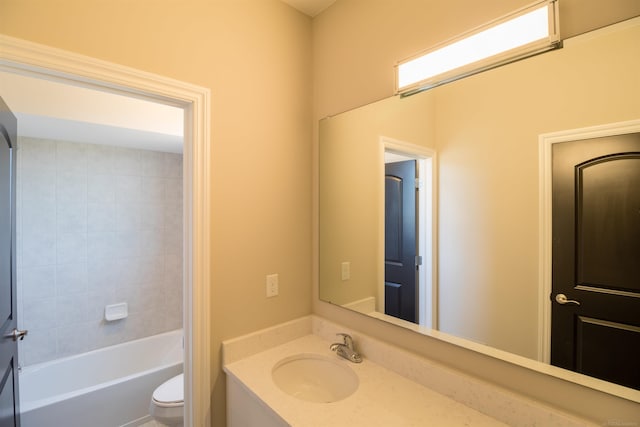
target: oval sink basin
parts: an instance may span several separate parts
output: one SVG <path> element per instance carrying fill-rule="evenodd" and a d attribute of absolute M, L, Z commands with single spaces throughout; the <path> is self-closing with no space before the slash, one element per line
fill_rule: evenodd
<path fill-rule="evenodd" d="M 325 403 L 334 402 L 344 399 L 356 391 L 359 384 L 358 377 L 352 369 L 336 361 L 321 355 L 311 354 L 301 354 L 283 359 L 274 366 L 272 373 L 273 380 L 278 387 L 286 393 L 302 400 Z"/>

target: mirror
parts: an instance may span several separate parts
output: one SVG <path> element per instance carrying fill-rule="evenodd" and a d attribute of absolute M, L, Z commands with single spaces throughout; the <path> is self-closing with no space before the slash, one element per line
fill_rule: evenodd
<path fill-rule="evenodd" d="M 636 18 L 566 40 L 563 48 L 447 84 L 406 98 L 393 97 L 320 121 L 319 168 L 319 293 L 322 300 L 420 331 L 438 331 L 531 359 L 545 361 L 543 325 L 550 302 L 541 289 L 544 273 L 541 247 L 540 135 L 556 132 L 640 119 L 640 50 L 640 19 Z M 385 292 L 385 206 L 384 151 L 432 163 L 432 168 L 421 176 L 420 190 L 434 190 L 425 200 L 434 202 L 417 235 L 423 244 L 421 273 L 424 284 L 419 285 L 417 305 L 424 306 L 414 323 L 385 314 L 385 305 L 396 304 Z"/>

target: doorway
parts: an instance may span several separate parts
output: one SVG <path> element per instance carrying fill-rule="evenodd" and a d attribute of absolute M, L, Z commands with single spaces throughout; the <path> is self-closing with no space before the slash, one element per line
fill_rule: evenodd
<path fill-rule="evenodd" d="M 435 151 L 410 143 L 386 137 L 381 137 L 382 156 L 384 160 L 384 210 L 385 214 L 383 240 L 385 244 L 384 255 L 385 263 L 383 284 L 379 293 L 379 300 L 385 304 L 379 309 L 386 314 L 428 328 L 437 328 L 437 299 L 436 224 L 437 218 L 435 206 L 437 184 L 436 179 Z"/>
<path fill-rule="evenodd" d="M 420 213 L 418 207 L 419 191 L 417 173 L 417 159 L 393 161 L 385 159 L 385 166 L 385 314 L 414 323 L 418 322 L 418 310 L 417 303 L 420 296 L 418 292 L 418 279 L 420 268 L 421 258 L 418 254 L 417 244 L 419 237 L 418 220 Z"/>
<path fill-rule="evenodd" d="M 184 110 L 185 123 L 184 184 L 184 220 L 185 226 L 184 269 L 183 276 L 185 285 L 184 294 L 185 309 L 183 319 L 185 334 L 185 425 L 207 425 L 210 402 L 210 350 L 208 342 L 210 335 L 209 307 L 210 303 L 209 292 L 210 274 L 208 264 L 210 253 L 209 231 L 210 211 L 209 199 L 210 191 L 209 120 L 209 90 L 203 88 L 87 57 L 8 37 L 0 36 L 0 70 L 8 72 L 48 79 L 75 86 L 85 87 L 179 107 Z"/>
<path fill-rule="evenodd" d="M 640 389 L 640 372 L 637 367 L 640 350 L 640 233 L 640 132 L 560 143 L 553 146 L 552 217 L 553 224 L 552 263 L 552 281 L 551 364 L 636 389 Z"/>
<path fill-rule="evenodd" d="M 543 174 L 548 184 L 542 217 L 547 220 L 544 235 L 542 261 L 549 263 L 544 270 L 544 293 L 549 323 L 545 359 L 553 365 L 636 389 L 640 388 L 640 379 L 637 368 L 637 356 L 640 352 L 640 271 L 636 265 L 640 255 L 640 191 L 640 124 L 635 121 L 549 135 L 541 136 L 543 155 L 547 168 Z"/>

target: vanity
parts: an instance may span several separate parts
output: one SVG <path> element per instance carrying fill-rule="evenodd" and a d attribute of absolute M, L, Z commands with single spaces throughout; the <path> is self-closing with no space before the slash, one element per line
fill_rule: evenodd
<path fill-rule="evenodd" d="M 322 301 L 313 312 L 327 317 L 340 311 L 342 319 L 367 318 L 371 328 L 385 324 L 380 336 L 387 336 L 397 347 L 314 314 L 222 343 L 223 363 L 227 378 L 227 413 L 229 426 L 447 426 L 468 425 L 551 426 L 638 425 L 640 397 L 636 376 L 618 379 L 559 362 L 552 349 L 571 350 L 574 346 L 552 345 L 555 336 L 578 342 L 552 329 L 553 318 L 571 317 L 583 321 L 588 302 L 576 297 L 579 286 L 566 296 L 554 287 L 552 268 L 551 162 L 554 144 L 640 132 L 638 116 L 638 40 L 640 36 L 639 17 L 566 40 L 562 49 L 407 97 L 393 97 L 321 120 L 319 127 L 318 297 Z M 408 282 L 418 284 L 409 319 L 398 309 L 397 284 L 389 291 L 385 247 L 393 247 L 386 234 L 386 164 L 408 162 L 424 173 L 411 180 L 426 196 L 416 197 L 418 224 L 415 265 L 419 277 Z M 351 335 L 364 362 L 350 363 L 329 349 L 341 332 Z M 449 360 L 452 351 L 438 352 L 449 344 L 474 352 L 473 358 Z M 317 374 L 319 387 L 300 399 L 306 374 Z M 601 355 L 601 348 L 620 348 L 633 355 L 639 343 L 636 338 L 627 345 L 600 346 L 590 354 Z M 589 419 L 580 418 L 556 408 L 560 407 Z M 505 362 L 492 370 L 494 360 Z M 396 333 L 409 341 L 394 340 Z M 553 384 L 540 378 L 558 379 Z"/>
<path fill-rule="evenodd" d="M 223 364 L 227 379 L 227 421 L 229 427 L 248 426 L 385 426 L 504 426 L 508 425 L 585 426 L 589 423 L 478 380 L 316 316 L 305 317 L 223 342 Z M 352 334 L 357 349 L 363 356 L 363 363 L 354 363 L 338 356 L 329 348 L 332 343 L 341 341 L 339 333 Z"/>

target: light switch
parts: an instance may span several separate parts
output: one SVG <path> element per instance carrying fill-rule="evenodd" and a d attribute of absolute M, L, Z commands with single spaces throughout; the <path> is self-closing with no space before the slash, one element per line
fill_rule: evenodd
<path fill-rule="evenodd" d="M 278 274 L 270 274 L 266 276 L 266 296 L 268 297 L 272 297 L 277 296 L 279 292 L 278 285 Z"/>
<path fill-rule="evenodd" d="M 341 278 L 344 282 L 345 281 L 350 279 L 350 262 L 342 262 L 341 265 Z"/>

